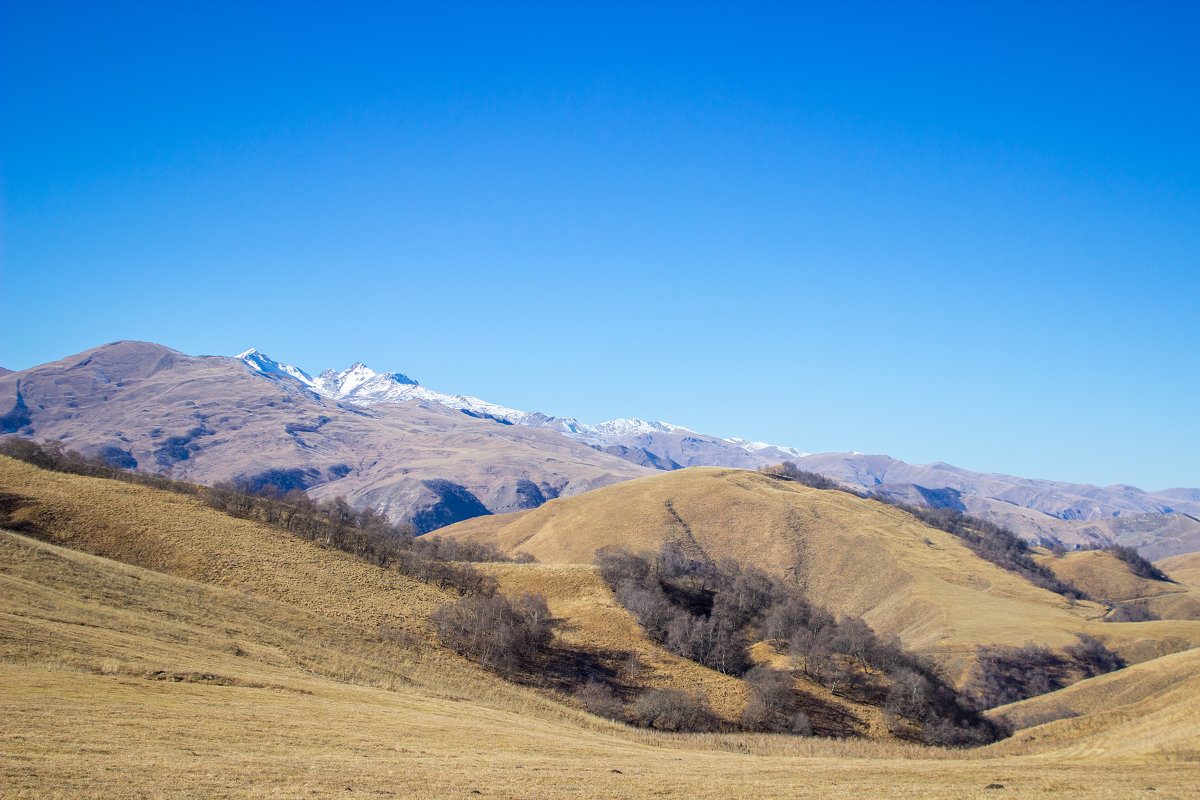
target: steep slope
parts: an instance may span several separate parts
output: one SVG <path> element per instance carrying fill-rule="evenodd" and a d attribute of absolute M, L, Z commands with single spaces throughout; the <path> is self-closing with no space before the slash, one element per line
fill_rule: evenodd
<path fill-rule="evenodd" d="M 1194 762 L 1200 758 L 1200 648 L 1165 656 L 1074 684 L 1061 690 L 995 709 L 989 715 L 1006 719 L 1020 730 L 1012 740 L 993 747 L 997 752 L 1031 752 L 1051 750 L 1069 757 L 1112 757 L 1120 759 L 1142 759 L 1157 758 Z"/>
<path fill-rule="evenodd" d="M 425 529 L 474 514 L 534 507 L 550 497 L 575 493 L 652 472 L 549 431 L 523 428 L 471 417 L 442 406 L 415 402 L 361 408 L 321 397 L 290 371 L 225 357 L 191 357 L 154 344 L 121 341 L 55 363 L 0 377 L 0 403 L 6 432 L 33 439 L 55 438 L 88 454 L 100 453 L 117 465 L 167 473 L 203 484 L 238 478 L 260 485 L 310 489 L 317 498 L 345 495 L 357 506 L 369 505 L 397 519 L 416 519 Z"/>
<path fill-rule="evenodd" d="M 1158 617 L 1164 619 L 1200 620 L 1200 588 L 1142 577 L 1134 573 L 1126 563 L 1109 552 L 1101 551 L 1080 551 L 1068 553 L 1059 558 L 1046 554 L 1035 557 L 1037 561 L 1053 571 L 1058 577 L 1070 581 L 1094 597 L 1108 601 L 1144 607 Z"/>
<path fill-rule="evenodd" d="M 1101 623 L 1105 607 L 1089 602 L 1072 603 L 975 556 L 955 536 L 923 526 L 903 511 L 842 492 L 817 490 L 754 472 L 713 468 L 694 468 L 628 482 L 552 502 L 536 510 L 466 521 L 438 532 L 438 536 L 487 540 L 514 552 L 527 552 L 548 563 L 590 563 L 598 548 L 623 545 L 635 550 L 656 549 L 664 542 L 675 542 L 693 555 L 754 565 L 804 586 L 811 599 L 835 612 L 863 617 L 875 630 L 898 635 L 907 646 L 937 657 L 955 676 L 961 676 L 979 644 L 1021 644 L 1031 640 L 1055 647 L 1076 643 L 1076 633 L 1087 633 L 1104 641 L 1131 660 L 1142 660 L 1200 643 L 1200 622 Z"/>

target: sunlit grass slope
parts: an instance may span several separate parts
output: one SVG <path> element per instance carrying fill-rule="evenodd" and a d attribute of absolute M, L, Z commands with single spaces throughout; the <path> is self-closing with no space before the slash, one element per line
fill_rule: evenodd
<path fill-rule="evenodd" d="M 1081 682 L 1055 692 L 998 708 L 988 713 L 1005 718 L 1021 729 L 1012 739 L 993 748 L 1001 752 L 1030 752 L 1050 750 L 1060 756 L 1137 758 L 1200 762 L 1200 648 L 1168 655 Z"/>
<path fill-rule="evenodd" d="M 1091 602 L 1073 603 L 977 557 L 952 535 L 926 527 L 901 510 L 839 491 L 818 490 L 751 471 L 713 468 L 694 468 L 636 480 L 554 501 L 531 511 L 469 520 L 439 531 L 437 535 L 492 541 L 508 551 L 530 553 L 543 562 L 588 564 L 598 548 L 625 545 L 636 551 L 656 549 L 664 542 L 675 542 L 694 555 L 717 561 L 725 558 L 760 567 L 802 585 L 813 600 L 838 613 L 862 616 L 875 630 L 898 634 L 907 646 L 937 657 L 955 676 L 961 676 L 977 644 L 1021 644 L 1032 640 L 1055 648 L 1075 643 L 1077 633 L 1085 632 L 1108 643 L 1130 660 L 1142 660 L 1200 643 L 1200 622 L 1100 623 L 1106 608 Z"/>
<path fill-rule="evenodd" d="M 1143 606 L 1162 619 L 1200 620 L 1200 588 L 1183 583 L 1150 579 L 1135 574 L 1126 563 L 1109 552 L 1099 550 L 1072 552 L 1058 558 L 1048 554 L 1036 556 L 1037 560 L 1061 578 L 1070 581 L 1094 597 L 1117 602 Z"/>
<path fill-rule="evenodd" d="M 1156 563 L 1158 567 L 1168 574 L 1172 579 L 1192 587 L 1200 587 L 1200 551 L 1171 557 Z"/>
<path fill-rule="evenodd" d="M 1157 787 L 1156 798 L 1189 798 L 1196 789 L 1194 764 L 1102 764 L 1086 754 L 1078 760 L 987 759 L 906 745 L 764 736 L 673 736 L 637 731 L 587 716 L 524 688 L 508 685 L 419 643 L 403 644 L 334 619 L 230 588 L 209 586 L 0 532 L 0 795 L 14 798 L 367 797 L 632 798 L 676 796 L 699 798 L 953 798 L 994 796 L 986 787 L 997 782 L 1015 797 L 1127 798 L 1131 780 Z"/>

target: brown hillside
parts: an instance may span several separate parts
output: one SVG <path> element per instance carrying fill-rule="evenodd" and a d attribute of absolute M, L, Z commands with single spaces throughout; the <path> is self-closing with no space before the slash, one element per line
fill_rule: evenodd
<path fill-rule="evenodd" d="M 294 605 L 373 632 L 383 626 L 427 640 L 426 617 L 438 604 L 455 598 L 430 586 L 258 523 L 227 517 L 193 498 L 120 482 L 45 471 L 0 456 L 0 483 L 8 524 L 52 541 L 187 579 L 225 586 Z M 566 621 L 560 638 L 574 656 L 601 671 L 632 700 L 645 687 L 701 691 L 722 720 L 739 724 L 748 696 L 742 682 L 670 654 L 646 637 L 631 615 L 619 607 L 590 566 L 524 565 L 484 565 L 501 577 L 505 591 L 545 593 L 555 614 Z M 890 737 L 885 728 L 858 720 L 874 713 L 851 702 L 828 699 L 810 710 L 817 731 L 832 734 Z M 632 653 L 642 666 L 631 674 L 624 668 Z"/>
<path fill-rule="evenodd" d="M 474 797 L 529 798 L 686 796 L 696 798 L 825 796 L 943 798 L 991 796 L 983 787 L 999 782 L 1013 795 L 1108 799 L 1128 796 L 1129 780 L 1157 787 L 1157 797 L 1189 797 L 1195 787 L 1194 764 L 1111 764 L 1105 752 L 1073 752 L 1071 759 L 988 758 L 903 744 L 755 735 L 674 736 L 632 729 L 591 717 L 536 691 L 506 683 L 424 642 L 417 629 L 420 612 L 440 594 L 339 553 L 216 513 L 186 498 L 125 484 L 38 471 L 0 460 L 0 491 L 11 520 L 45 536 L 109 548 L 186 572 L 205 564 L 224 585 L 208 585 L 0 531 L 0 795 L 14 798 L 367 797 Z M 622 611 L 611 606 L 590 611 L 588 595 L 602 591 L 587 569 L 498 564 L 497 573 L 509 588 L 546 586 L 565 620 L 600 627 L 623 648 Z"/>
<path fill-rule="evenodd" d="M 635 550 L 657 549 L 663 542 L 675 542 L 691 553 L 716 561 L 727 558 L 759 567 L 803 585 L 813 600 L 838 613 L 861 616 L 878 631 L 898 634 L 907 646 L 936 656 L 956 675 L 961 675 L 978 644 L 1020 644 L 1033 640 L 1056 648 L 1076 642 L 1076 633 L 1087 632 L 1121 651 L 1128 660 L 1142 660 L 1200 643 L 1200 624 L 1189 622 L 1115 624 L 1098 622 L 1107 609 L 1094 603 L 1071 603 L 973 555 L 955 536 L 926 527 L 898 509 L 838 491 L 818 490 L 753 472 L 718 468 L 693 468 L 623 483 L 550 503 L 527 512 L 469 520 L 441 530 L 435 535 L 488 540 L 509 551 L 530 553 L 543 562 L 588 564 L 598 548 L 624 544 Z"/>
<path fill-rule="evenodd" d="M 989 714 L 1005 718 L 1021 730 L 1012 739 L 991 748 L 1000 752 L 1027 752 L 1050 749 L 1058 753 L 1084 757 L 1102 754 L 1120 758 L 1159 758 L 1194 762 L 1200 760 L 1200 648 L 1168 655 L 1078 683 L 1058 691 L 995 709 Z"/>
<path fill-rule="evenodd" d="M 581 714 L 423 647 L 405 645 L 294 607 L 229 589 L 196 583 L 0 532 L 0 749 L 0 793 L 11 798 L 278 797 L 472 797 L 529 798 L 686 796 L 702 800 L 746 796 L 781 798 L 832 796 L 945 799 L 984 796 L 983 787 L 998 782 L 1015 795 L 1107 800 L 1128 796 L 1130 781 L 1157 787 L 1159 797 L 1186 797 L 1195 792 L 1195 764 L 1114 763 L 1102 752 L 1059 758 L 986 757 L 893 744 L 771 736 L 673 736 L 625 728 Z"/>
<path fill-rule="evenodd" d="M 1035 557 L 1037 561 L 1053 571 L 1058 577 L 1071 582 L 1094 597 L 1105 601 L 1143 606 L 1162 619 L 1200 620 L 1200 589 L 1183 584 L 1145 578 L 1134 573 L 1125 562 L 1108 552 L 1100 550 L 1072 552 L 1058 558 L 1047 553 Z"/>
<path fill-rule="evenodd" d="M 1155 564 L 1169 575 L 1172 579 L 1192 587 L 1200 587 L 1200 552 L 1193 552 L 1164 559 Z"/>

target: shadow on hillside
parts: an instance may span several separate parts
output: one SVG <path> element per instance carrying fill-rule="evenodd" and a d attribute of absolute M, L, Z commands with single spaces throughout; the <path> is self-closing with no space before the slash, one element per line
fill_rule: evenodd
<path fill-rule="evenodd" d="M 53 542 L 53 538 L 47 530 L 32 520 L 16 518 L 17 512 L 25 508 L 36 506 L 37 502 L 31 498 L 5 492 L 0 492 L 0 526 L 8 530 L 35 538 Z"/>

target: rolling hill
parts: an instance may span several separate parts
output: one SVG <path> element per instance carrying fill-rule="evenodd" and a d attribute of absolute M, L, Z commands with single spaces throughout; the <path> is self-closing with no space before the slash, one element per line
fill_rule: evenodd
<path fill-rule="evenodd" d="M 0 457 L 0 493 L 6 522 L 40 538 L 0 531 L 0 785 L 11 798 L 230 796 L 426 797 L 430 795 L 561 798 L 589 795 L 634 798 L 680 794 L 705 800 L 751 793 L 764 799 L 849 793 L 857 797 L 955 798 L 978 795 L 994 783 L 1019 796 L 1051 792 L 1065 798 L 1125 797 L 1131 779 L 1157 788 L 1157 797 L 1185 797 L 1194 786 L 1194 765 L 1166 760 L 1188 754 L 1190 722 L 1178 716 L 1158 720 L 1174 730 L 1138 730 L 1150 742 L 1172 741 L 1174 749 L 1080 747 L 1078 738 L 1064 736 L 1028 755 L 1004 742 L 980 752 L 947 751 L 901 743 L 740 734 L 671 735 L 619 725 L 581 712 L 554 692 L 504 682 L 432 643 L 423 616 L 449 593 L 274 529 L 225 516 L 191 498 L 122 482 L 47 472 Z M 564 626 L 561 647 L 604 662 L 611 648 L 638 654 L 640 681 L 657 686 L 702 686 L 717 704 L 737 704 L 737 682 L 656 650 L 587 566 L 500 563 L 490 566 L 507 591 L 544 590 Z"/>
<path fill-rule="evenodd" d="M 1194 762 L 1200 760 L 1200 648 L 1158 658 L 1083 681 L 1060 690 L 995 709 L 988 714 L 1008 720 L 1019 730 L 1012 739 L 993 748 L 1003 752 L 1053 751 L 1061 756 L 1103 756 L 1125 759 L 1164 759 Z"/>
<path fill-rule="evenodd" d="M 1174 582 L 1151 579 L 1135 574 L 1125 562 L 1108 552 L 1101 550 L 1070 552 L 1059 558 L 1046 554 L 1034 557 L 1061 578 L 1068 580 L 1094 597 L 1117 603 L 1140 606 L 1163 619 L 1200 620 L 1200 587 L 1179 581 Z"/>
<path fill-rule="evenodd" d="M 545 563 L 589 564 L 599 548 L 625 545 L 635 550 L 657 550 L 664 542 L 675 542 L 689 554 L 715 562 L 727 559 L 758 567 L 803 587 L 813 601 L 837 613 L 861 617 L 877 631 L 898 635 L 906 646 L 936 658 L 954 675 L 962 677 L 978 644 L 1021 644 L 1032 641 L 1056 648 L 1074 643 L 1079 632 L 1095 636 L 1133 662 L 1200 644 L 1200 622 L 1100 623 L 1108 608 L 1095 603 L 1070 601 L 976 556 L 956 537 L 921 524 L 901 510 L 840 491 L 815 489 L 755 472 L 714 468 L 693 468 L 626 482 L 550 503 L 530 511 L 463 521 L 433 535 L 489 541 L 512 553 L 529 553 Z"/>

